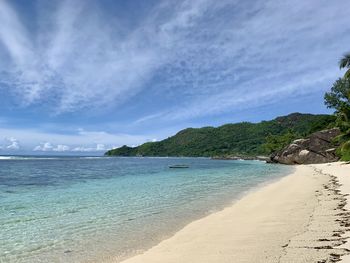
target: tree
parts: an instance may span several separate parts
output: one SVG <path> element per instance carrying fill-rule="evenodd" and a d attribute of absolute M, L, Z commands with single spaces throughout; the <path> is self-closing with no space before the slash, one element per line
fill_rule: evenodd
<path fill-rule="evenodd" d="M 340 59 L 339 64 L 340 69 L 344 68 L 348 68 L 348 69 L 343 78 L 340 78 L 334 82 L 330 92 L 326 92 L 324 97 L 326 106 L 329 108 L 332 108 L 336 110 L 336 114 L 338 118 L 338 124 L 340 124 L 340 128 L 344 130 L 345 128 L 350 134 L 350 52 L 347 53 Z"/>
<path fill-rule="evenodd" d="M 336 110 L 337 119 L 337 123 L 341 130 L 346 133 L 350 135 L 350 78 L 339 78 L 333 85 L 330 92 L 326 92 L 324 97 L 325 101 L 325 105 L 329 108 L 332 108 Z"/>
<path fill-rule="evenodd" d="M 269 134 L 266 138 L 266 141 L 262 146 L 266 153 L 270 154 L 281 150 L 286 146 L 292 142 L 294 140 L 301 137 L 300 134 L 299 134 L 295 132 L 291 129 L 289 129 L 286 133 L 278 135 Z"/>
<path fill-rule="evenodd" d="M 347 68 L 348 68 L 348 69 L 344 75 L 344 78 L 350 78 L 350 53 L 346 53 L 343 57 L 343 58 L 340 59 L 339 64 L 340 69 Z"/>
<path fill-rule="evenodd" d="M 337 136 L 336 141 L 341 145 L 337 150 L 337 152 L 341 157 L 342 160 L 350 161 L 350 53 L 348 53 L 343 56 L 339 62 L 340 69 L 344 68 L 348 68 L 348 69 L 343 78 L 340 78 L 334 82 L 330 92 L 326 92 L 324 97 L 325 101 L 325 105 L 329 108 L 335 109 L 335 113 L 337 117 L 336 124 L 342 132 L 341 136 Z"/>

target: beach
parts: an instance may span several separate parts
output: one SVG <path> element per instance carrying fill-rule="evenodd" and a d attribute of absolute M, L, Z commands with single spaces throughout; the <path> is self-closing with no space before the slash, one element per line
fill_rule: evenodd
<path fill-rule="evenodd" d="M 123 261 L 123 263 L 140 263 L 217 262 L 325 262 L 335 262 L 341 260 L 345 262 L 350 262 L 348 236 L 348 230 L 350 226 L 348 204 L 348 195 L 350 191 L 350 165 L 338 162 L 326 164 L 295 166 L 295 171 L 291 174 L 248 194 L 228 207 L 189 224 L 170 238 L 165 240 L 143 253 Z"/>

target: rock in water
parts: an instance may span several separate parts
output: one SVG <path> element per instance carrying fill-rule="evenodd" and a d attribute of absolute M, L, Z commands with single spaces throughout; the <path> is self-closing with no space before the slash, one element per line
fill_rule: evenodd
<path fill-rule="evenodd" d="M 336 148 L 332 141 L 336 136 L 340 135 L 340 130 L 336 128 L 327 130 L 319 131 L 312 134 L 306 139 L 299 139 L 295 140 L 289 145 L 280 151 L 276 153 L 271 156 L 271 161 L 273 162 L 285 164 L 311 164 L 331 162 L 338 161 L 339 159 L 336 154 Z"/>

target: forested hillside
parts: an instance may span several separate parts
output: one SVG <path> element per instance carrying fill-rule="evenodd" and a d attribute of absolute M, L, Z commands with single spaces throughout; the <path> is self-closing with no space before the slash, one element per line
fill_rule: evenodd
<path fill-rule="evenodd" d="M 125 146 L 110 150 L 104 154 L 108 156 L 203 156 L 207 157 L 214 156 L 227 156 L 231 155 L 248 156 L 267 155 L 282 148 L 294 139 L 306 136 L 313 132 L 334 126 L 335 117 L 330 115 L 316 115 L 308 114 L 294 113 L 287 116 L 279 117 L 270 121 L 263 121 L 259 123 L 254 123 L 244 122 L 232 124 L 228 124 L 218 127 L 189 128 L 182 130 L 175 135 L 158 142 L 148 142 L 136 147 L 131 147 Z"/>

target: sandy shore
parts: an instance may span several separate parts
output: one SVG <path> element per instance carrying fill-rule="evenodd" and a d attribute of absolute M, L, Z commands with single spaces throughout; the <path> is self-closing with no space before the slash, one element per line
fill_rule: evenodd
<path fill-rule="evenodd" d="M 337 163 L 319 165 L 297 166 L 294 173 L 278 181 L 249 194 L 231 206 L 223 210 L 191 223 L 170 238 L 161 242 L 144 253 L 123 261 L 123 263 L 189 263 L 262 262 L 319 262 L 335 262 L 341 260 L 345 262 L 350 262 L 349 250 L 350 244 L 346 242 L 350 225 L 346 194 L 350 193 L 350 165 Z"/>

